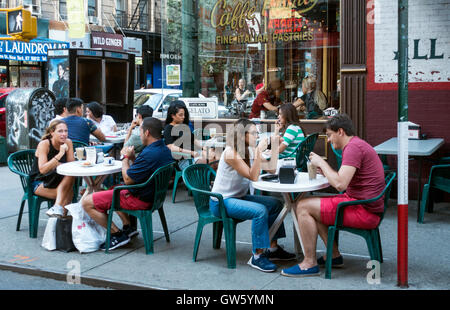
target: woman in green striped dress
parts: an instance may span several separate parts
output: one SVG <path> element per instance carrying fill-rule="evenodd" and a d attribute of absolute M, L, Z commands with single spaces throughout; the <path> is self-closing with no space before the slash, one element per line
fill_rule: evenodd
<path fill-rule="evenodd" d="M 295 157 L 295 153 L 292 154 L 298 144 L 304 140 L 305 136 L 300 124 L 296 109 L 294 105 L 290 103 L 286 103 L 280 106 L 279 111 L 277 126 L 279 126 L 279 130 L 282 135 L 280 138 L 279 149 L 279 157 L 284 157 L 290 155 L 289 157 Z"/>

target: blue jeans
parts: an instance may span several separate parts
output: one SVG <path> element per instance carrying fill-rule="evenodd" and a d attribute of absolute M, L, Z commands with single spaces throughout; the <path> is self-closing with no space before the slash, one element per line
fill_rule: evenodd
<path fill-rule="evenodd" d="M 224 199 L 225 208 L 229 217 L 242 220 L 252 220 L 252 249 L 253 253 L 256 253 L 256 249 L 264 249 L 270 247 L 269 233 L 269 229 L 283 208 L 283 203 L 279 200 L 273 197 L 256 195 L 247 195 L 241 198 L 230 198 Z M 219 202 L 210 199 L 210 210 L 215 216 L 220 217 L 219 206 Z M 279 238 L 283 238 L 286 236 L 283 222 L 274 236 L 273 240 L 277 240 Z"/>

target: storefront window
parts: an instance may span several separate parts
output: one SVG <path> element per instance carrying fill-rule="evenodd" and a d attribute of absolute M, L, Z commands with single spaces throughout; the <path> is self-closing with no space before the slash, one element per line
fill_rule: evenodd
<path fill-rule="evenodd" d="M 256 89 L 264 85 L 266 89 L 271 84 L 280 81 L 282 90 L 279 98 L 281 102 L 292 102 L 303 95 L 302 82 L 307 76 L 315 79 L 316 88 L 323 92 L 327 100 L 326 104 L 323 108 L 332 107 L 339 108 L 338 82 L 339 78 L 339 0 L 312 0 L 308 1 L 298 0 L 199 0 L 195 1 L 181 0 L 168 0 L 168 11 L 173 6 L 181 7 L 181 17 L 173 14 L 166 18 L 171 20 L 171 28 L 181 27 L 182 37 L 170 38 L 169 28 L 164 30 L 162 40 L 176 46 L 177 41 L 181 40 L 182 62 L 182 83 L 183 95 L 194 96 L 198 93 L 206 97 L 217 97 L 220 105 L 234 106 L 236 100 L 234 95 L 240 79 L 245 79 L 245 87 L 252 93 L 248 98 L 247 115 L 257 94 Z M 164 53 L 169 53 L 166 48 Z"/>
<path fill-rule="evenodd" d="M 0 66 L 0 87 L 7 87 L 7 66 Z"/>
<path fill-rule="evenodd" d="M 19 87 L 19 67 L 17 66 L 11 66 L 9 67 L 10 77 L 10 87 Z"/>

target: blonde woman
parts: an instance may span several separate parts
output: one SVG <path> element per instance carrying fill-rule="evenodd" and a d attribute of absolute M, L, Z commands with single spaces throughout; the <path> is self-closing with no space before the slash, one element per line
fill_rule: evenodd
<path fill-rule="evenodd" d="M 277 244 L 277 239 L 285 237 L 285 231 L 282 223 L 272 240 L 269 240 L 269 228 L 283 208 L 283 203 L 274 197 L 269 196 L 249 195 L 248 193 L 250 182 L 258 180 L 262 166 L 262 153 L 267 147 L 267 140 L 264 139 L 256 146 L 258 132 L 255 124 L 247 119 L 240 119 L 235 124 L 234 128 L 227 133 L 227 146 L 221 155 L 214 184 L 212 191 L 222 194 L 227 213 L 230 217 L 243 220 L 252 220 L 252 255 L 248 262 L 250 266 L 264 272 L 273 272 L 278 268 L 270 260 L 290 260 L 295 259 L 295 255 L 287 252 Z M 210 210 L 216 216 L 220 216 L 218 199 L 210 198 Z"/>
<path fill-rule="evenodd" d="M 305 112 L 308 119 L 312 119 L 317 118 L 323 115 L 323 110 L 327 108 L 327 99 L 323 92 L 316 88 L 316 78 L 313 76 L 308 76 L 302 80 L 302 89 L 303 95 L 299 98 L 293 103 L 296 108 L 300 111 Z"/>
<path fill-rule="evenodd" d="M 72 142 L 68 137 L 68 129 L 66 123 L 62 120 L 53 120 L 50 124 L 37 147 L 35 157 L 30 175 L 32 179 L 33 190 L 36 195 L 51 199 L 55 199 L 55 205 L 46 212 L 47 216 L 65 216 L 68 211 L 63 207 L 72 202 L 73 192 L 73 187 L 74 177 L 59 175 L 56 171 L 57 166 L 62 163 L 74 161 L 74 154 Z"/>

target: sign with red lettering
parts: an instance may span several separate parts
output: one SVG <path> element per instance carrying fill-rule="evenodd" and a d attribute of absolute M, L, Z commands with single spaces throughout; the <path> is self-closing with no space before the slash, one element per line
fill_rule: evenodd
<path fill-rule="evenodd" d="M 113 50 L 118 50 L 122 51 L 123 49 L 123 36 L 119 34 L 108 33 L 102 32 L 91 32 L 91 48 L 99 48 Z"/>

